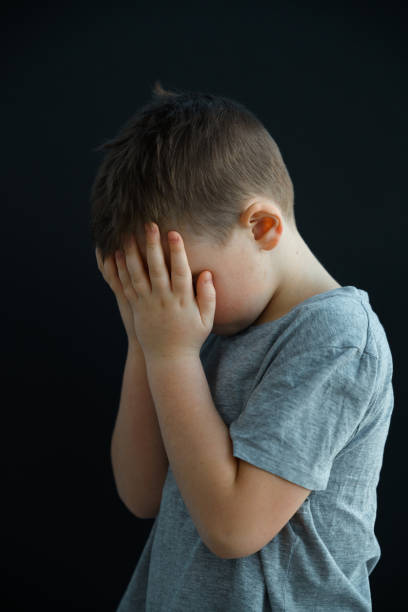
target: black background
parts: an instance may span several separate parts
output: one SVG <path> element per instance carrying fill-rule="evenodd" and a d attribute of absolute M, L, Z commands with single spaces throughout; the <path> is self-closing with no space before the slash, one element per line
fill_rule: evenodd
<path fill-rule="evenodd" d="M 2 200 L 3 292 L 2 307 L 4 371 L 2 448 L 4 452 L 2 494 L 2 610 L 115 610 L 134 569 L 153 521 L 134 518 L 117 496 L 110 461 L 110 441 L 118 407 L 127 342 L 114 296 L 98 271 L 89 228 L 89 190 L 102 155 L 91 150 L 110 136 L 149 98 L 156 78 L 166 87 L 216 92 L 242 102 L 256 113 L 277 142 L 295 185 L 295 210 L 299 231 L 316 256 L 340 285 L 354 285 L 367 291 L 373 308 L 385 328 L 393 356 L 395 405 L 378 490 L 378 509 L 375 530 L 383 555 L 370 577 L 374 610 L 397 609 L 405 599 L 406 560 L 406 415 L 402 413 L 407 401 L 406 367 L 406 266 L 407 68 L 407 21 L 402 2 L 304 2 L 300 0 L 272 2 L 139 3 L 135 2 L 46 2 L 2 4 Z"/>

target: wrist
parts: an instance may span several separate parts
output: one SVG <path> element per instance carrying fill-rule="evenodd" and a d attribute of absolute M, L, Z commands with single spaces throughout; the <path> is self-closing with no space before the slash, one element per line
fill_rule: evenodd
<path fill-rule="evenodd" d="M 168 352 L 170 353 L 164 352 L 154 354 L 150 353 L 145 355 L 145 359 L 147 367 L 159 367 L 157 368 L 166 367 L 173 367 L 180 363 L 182 364 L 189 363 L 193 362 L 197 360 L 201 363 L 199 354 L 194 351 Z"/>
<path fill-rule="evenodd" d="M 139 356 L 143 356 L 143 350 L 136 336 L 128 336 L 128 354 Z"/>

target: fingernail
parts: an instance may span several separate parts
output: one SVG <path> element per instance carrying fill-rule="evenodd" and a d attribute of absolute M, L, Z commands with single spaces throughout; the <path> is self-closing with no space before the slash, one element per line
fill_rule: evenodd
<path fill-rule="evenodd" d="M 178 242 L 179 238 L 178 234 L 174 232 L 169 232 L 168 236 L 168 240 L 171 242 Z"/>

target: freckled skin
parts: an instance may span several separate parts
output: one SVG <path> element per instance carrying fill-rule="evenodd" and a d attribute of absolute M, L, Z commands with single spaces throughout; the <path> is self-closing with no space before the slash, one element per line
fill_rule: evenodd
<path fill-rule="evenodd" d="M 281 317 L 298 303 L 311 296 L 341 286 L 323 267 L 303 240 L 296 228 L 292 227 L 282 215 L 281 210 L 273 200 L 257 197 L 245 204 L 227 247 L 222 248 L 180 229 L 191 271 L 197 278 L 202 270 L 211 270 L 216 291 L 216 310 L 212 332 L 221 335 L 233 335 L 251 325 L 257 325 Z M 166 233 L 170 230 L 180 231 L 176 226 L 163 227 L 159 225 L 161 242 L 167 267 L 170 275 L 170 253 Z M 147 272 L 145 235 L 135 236 Z M 196 279 L 192 279 L 195 293 L 195 287 Z"/>

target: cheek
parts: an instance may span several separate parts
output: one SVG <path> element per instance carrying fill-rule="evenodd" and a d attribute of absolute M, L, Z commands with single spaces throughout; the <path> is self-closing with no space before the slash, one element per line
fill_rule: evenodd
<path fill-rule="evenodd" d="M 217 308 L 220 312 L 225 310 L 229 311 L 233 308 L 239 307 L 241 302 L 245 302 L 246 298 L 245 296 L 248 294 L 247 287 L 243 280 L 242 276 L 234 277 L 229 276 L 222 278 L 218 276 L 214 276 L 214 285 L 216 292 L 216 302 Z"/>
<path fill-rule="evenodd" d="M 235 289 L 230 285 L 218 283 L 218 286 L 215 282 L 214 284 L 216 292 L 216 307 L 219 314 L 229 311 L 236 301 L 236 295 L 239 290 Z"/>

